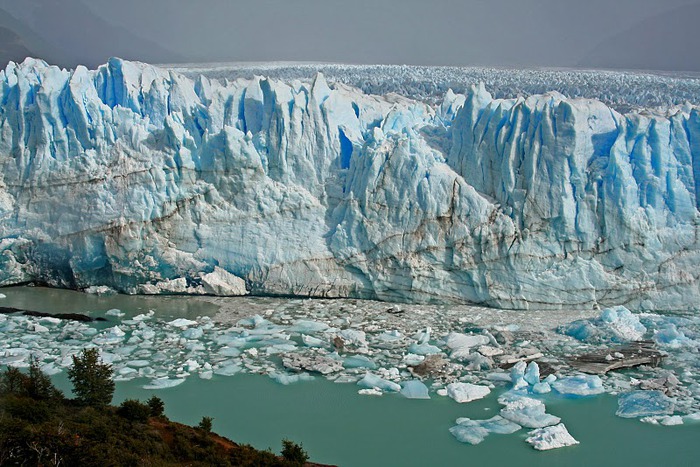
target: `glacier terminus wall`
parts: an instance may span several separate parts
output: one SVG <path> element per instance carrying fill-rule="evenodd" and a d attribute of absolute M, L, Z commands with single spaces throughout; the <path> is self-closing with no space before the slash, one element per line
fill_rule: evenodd
<path fill-rule="evenodd" d="M 340 82 L 328 83 L 320 72 L 307 80 L 195 78 L 150 65 L 114 59 L 95 70 L 63 70 L 29 58 L 0 71 L 0 285 L 36 282 L 91 291 L 106 287 L 125 293 L 273 294 L 324 297 L 352 297 L 415 302 L 469 302 L 502 308 L 543 309 L 624 305 L 651 310 L 695 310 L 700 304 L 700 246 L 698 235 L 700 192 L 700 111 L 691 104 L 619 112 L 597 100 L 566 97 L 558 92 L 497 100 L 480 84 L 459 95 L 448 90 L 439 104 L 396 94 L 372 95 Z"/>

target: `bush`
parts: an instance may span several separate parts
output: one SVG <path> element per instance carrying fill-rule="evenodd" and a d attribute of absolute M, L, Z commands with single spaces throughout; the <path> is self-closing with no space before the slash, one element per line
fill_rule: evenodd
<path fill-rule="evenodd" d="M 73 356 L 73 365 L 68 371 L 68 376 L 74 387 L 73 391 L 77 397 L 78 402 L 88 406 L 101 407 L 109 405 L 112 399 L 115 387 L 115 382 L 111 379 L 112 373 L 111 365 L 100 363 L 99 358 L 99 351 L 95 348 L 84 349 L 79 356 Z"/>
<path fill-rule="evenodd" d="M 304 450 L 302 445 L 294 443 L 293 441 L 287 439 L 283 439 L 282 442 L 283 448 L 281 453 L 283 458 L 288 462 L 294 465 L 302 465 L 306 463 L 309 459 L 308 453 Z"/>
<path fill-rule="evenodd" d="M 121 404 L 117 410 L 118 415 L 132 422 L 147 423 L 152 411 L 149 406 L 137 400 L 127 399 Z"/>
<path fill-rule="evenodd" d="M 158 397 L 154 395 L 149 400 L 148 398 L 147 404 L 150 410 L 150 415 L 153 417 L 160 417 L 164 416 L 164 402 Z"/>
<path fill-rule="evenodd" d="M 201 420 L 198 425 L 198 428 L 206 432 L 211 432 L 212 428 L 212 426 L 213 418 L 211 417 L 203 416 Z"/>

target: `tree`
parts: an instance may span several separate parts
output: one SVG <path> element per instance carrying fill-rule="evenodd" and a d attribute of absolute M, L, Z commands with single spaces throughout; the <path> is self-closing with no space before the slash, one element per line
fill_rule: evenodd
<path fill-rule="evenodd" d="M 308 453 L 304 450 L 302 445 L 296 443 L 288 439 L 283 439 L 282 442 L 283 448 L 281 453 L 283 458 L 288 462 L 294 465 L 304 465 L 309 459 Z"/>
<path fill-rule="evenodd" d="M 206 432 L 211 432 L 212 428 L 212 426 L 213 418 L 211 417 L 203 416 L 201 420 L 198 425 L 198 428 Z"/>
<path fill-rule="evenodd" d="M 37 359 L 33 357 L 30 362 L 29 373 L 26 384 L 27 395 L 32 398 L 45 400 L 50 399 L 54 399 L 59 397 L 63 397 L 62 393 L 53 385 L 49 376 L 42 372 Z"/>
<path fill-rule="evenodd" d="M 150 415 L 153 417 L 160 417 L 164 416 L 164 402 L 158 397 L 154 395 L 149 400 L 148 398 L 147 404 L 150 410 Z"/>
<path fill-rule="evenodd" d="M 0 377 L 0 394 L 24 395 L 26 390 L 26 385 L 28 377 L 19 370 L 18 368 L 9 366 Z"/>
<path fill-rule="evenodd" d="M 78 401 L 83 404 L 95 407 L 101 407 L 109 405 L 112 399 L 115 387 L 115 383 L 112 379 L 112 367 L 108 364 L 101 363 L 99 359 L 99 351 L 95 348 L 82 349 L 81 355 L 73 355 L 73 364 L 68 371 L 68 377 L 74 387 L 73 391 Z"/>

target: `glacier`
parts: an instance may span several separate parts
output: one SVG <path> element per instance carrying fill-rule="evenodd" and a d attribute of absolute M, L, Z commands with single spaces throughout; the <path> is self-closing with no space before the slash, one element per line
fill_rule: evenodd
<path fill-rule="evenodd" d="M 621 305 L 642 310 L 696 310 L 700 297 L 700 248 L 697 230 L 700 187 L 700 111 L 692 103 L 620 110 L 599 100 L 567 96 L 555 91 L 526 96 L 495 98 L 482 83 L 466 87 L 463 94 L 447 90 L 439 102 L 391 93 L 371 94 L 339 81 L 327 81 L 322 73 L 303 79 L 248 78 L 216 79 L 114 58 L 96 69 L 64 70 L 35 59 L 10 64 L 0 74 L 0 286 L 31 282 L 87 290 L 106 287 L 124 293 L 154 293 L 347 297 L 412 302 L 465 302 L 494 307 L 522 309 L 588 308 Z"/>

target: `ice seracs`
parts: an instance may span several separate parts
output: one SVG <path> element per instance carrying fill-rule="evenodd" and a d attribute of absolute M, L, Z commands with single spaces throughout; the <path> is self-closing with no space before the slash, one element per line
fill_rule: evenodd
<path fill-rule="evenodd" d="M 329 297 L 353 297 L 414 302 L 457 301 L 518 309 L 611 306 L 623 303 L 634 309 L 676 310 L 693 308 L 700 298 L 699 273 L 692 266 L 700 261 L 695 232 L 700 182 L 695 168 L 700 157 L 700 113 L 693 104 L 623 113 L 595 100 L 567 97 L 557 92 L 494 97 L 484 85 L 464 86 L 462 94 L 448 93 L 438 102 L 420 100 L 425 95 L 373 95 L 315 73 L 295 82 L 271 78 L 209 79 L 115 58 L 97 69 L 62 70 L 35 59 L 9 64 L 0 74 L 0 219 L 0 286 L 33 281 L 97 292 L 239 295 L 247 293 Z M 610 328 L 622 339 L 636 338 L 641 330 L 618 315 Z M 449 349 L 465 360 L 481 343 Z M 435 340 L 416 343 L 416 352 L 431 353 Z"/>

